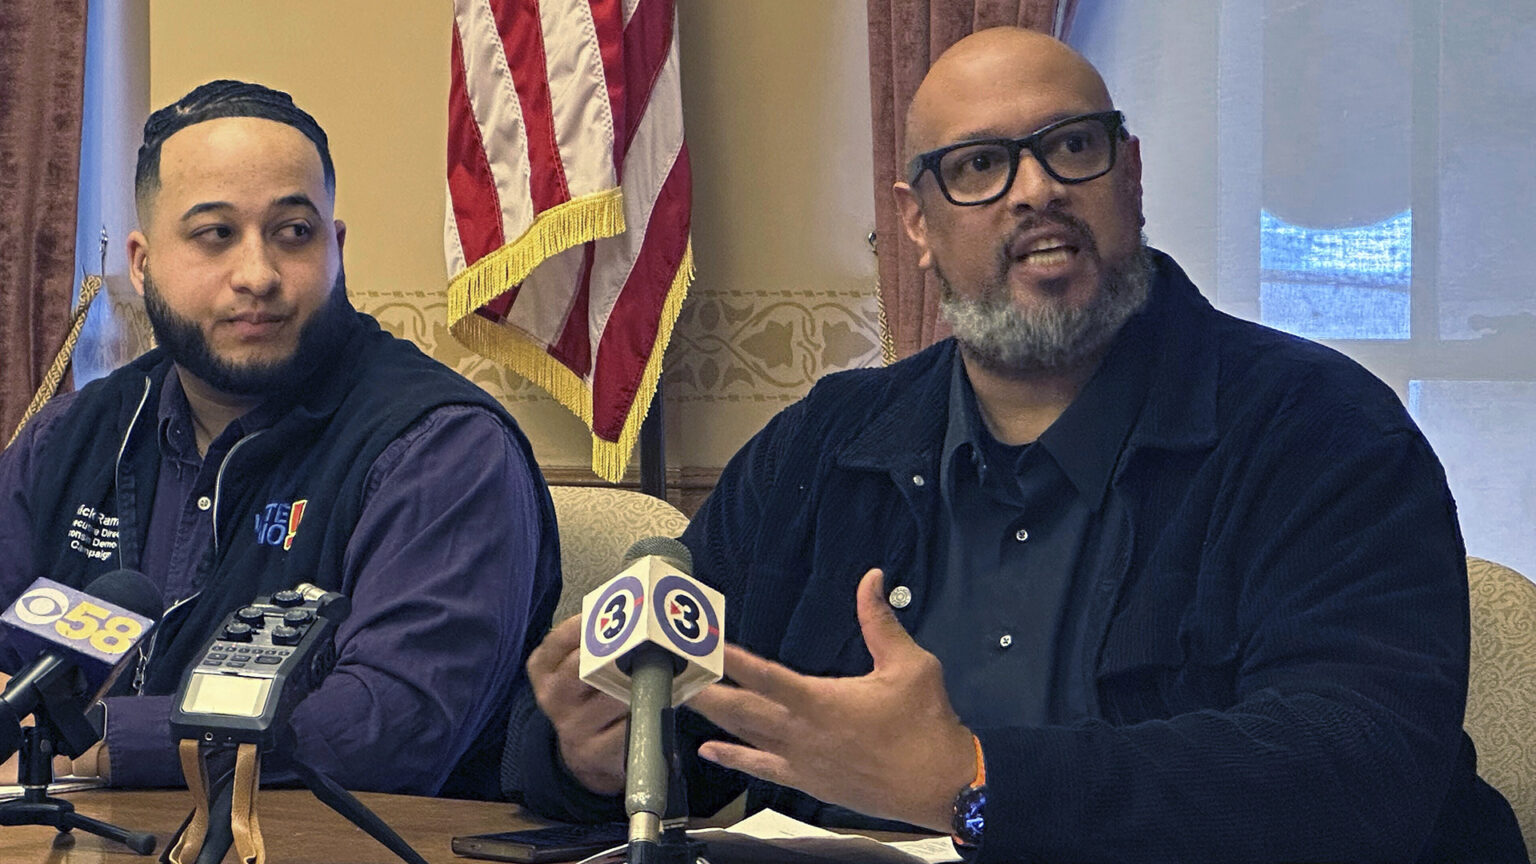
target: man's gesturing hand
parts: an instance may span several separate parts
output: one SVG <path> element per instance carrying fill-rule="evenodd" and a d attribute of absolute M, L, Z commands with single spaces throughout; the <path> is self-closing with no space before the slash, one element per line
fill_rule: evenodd
<path fill-rule="evenodd" d="M 820 678 L 801 675 L 733 645 L 726 648 L 726 674 L 739 686 L 713 685 L 692 698 L 689 705 L 745 744 L 708 741 L 698 751 L 704 758 L 863 813 L 948 832 L 953 798 L 975 775 L 975 756 L 970 733 L 955 716 L 945 690 L 940 662 L 914 642 L 884 601 L 882 572 L 873 568 L 862 578 L 857 595 L 858 622 L 875 665 L 870 675 L 850 678 Z"/>
<path fill-rule="evenodd" d="M 572 775 L 591 791 L 609 796 L 623 791 L 627 706 L 579 680 L 581 620 L 578 614 L 569 618 L 553 629 L 530 655 L 525 667 L 539 708 L 550 718 L 558 737 L 561 758 Z"/>

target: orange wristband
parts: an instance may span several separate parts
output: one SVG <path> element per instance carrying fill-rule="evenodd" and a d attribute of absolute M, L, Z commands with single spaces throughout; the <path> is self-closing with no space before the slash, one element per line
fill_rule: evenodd
<path fill-rule="evenodd" d="M 977 737 L 973 733 L 972 737 L 975 752 L 976 764 L 976 770 L 975 779 L 971 782 L 972 787 L 985 785 L 986 777 L 985 762 L 981 743 Z"/>
<path fill-rule="evenodd" d="M 985 805 L 985 791 L 986 775 L 984 754 L 978 737 L 972 734 L 972 738 L 976 756 L 976 773 L 973 782 L 958 793 L 953 804 L 952 823 L 952 840 L 959 849 L 973 849 L 979 845 L 982 820 L 982 810 Z"/>

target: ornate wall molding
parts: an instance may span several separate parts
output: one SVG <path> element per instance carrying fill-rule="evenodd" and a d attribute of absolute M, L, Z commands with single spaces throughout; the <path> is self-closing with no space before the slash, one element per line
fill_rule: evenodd
<path fill-rule="evenodd" d="M 668 400 L 682 402 L 763 402 L 787 404 L 802 397 L 817 379 L 830 372 L 879 364 L 880 352 L 878 316 L 873 289 L 863 295 L 837 291 L 788 289 L 767 291 L 697 290 L 683 309 L 667 357 Z"/>

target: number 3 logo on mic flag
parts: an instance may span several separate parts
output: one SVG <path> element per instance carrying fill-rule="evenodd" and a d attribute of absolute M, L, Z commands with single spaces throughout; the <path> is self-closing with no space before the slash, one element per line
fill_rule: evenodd
<path fill-rule="evenodd" d="M 587 621 L 584 629 L 583 638 L 589 652 L 598 657 L 606 657 L 622 646 L 634 630 L 643 611 L 644 601 L 644 586 L 638 578 L 630 576 L 616 580 L 606 588 L 593 607 L 594 611 Z"/>
<path fill-rule="evenodd" d="M 674 575 L 667 575 L 658 580 L 655 587 L 655 618 L 676 648 L 692 656 L 703 657 L 714 651 L 720 640 L 720 624 L 713 605 L 692 581 Z"/>

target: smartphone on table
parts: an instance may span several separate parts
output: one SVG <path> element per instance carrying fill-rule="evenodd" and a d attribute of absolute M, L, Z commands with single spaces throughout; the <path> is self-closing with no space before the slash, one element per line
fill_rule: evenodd
<path fill-rule="evenodd" d="M 573 862 L 627 842 L 627 827 L 623 822 L 579 825 L 559 825 L 543 828 L 474 835 L 456 836 L 451 839 L 451 850 L 458 855 L 493 861 L 515 862 L 519 864 L 545 864 L 549 862 Z"/>

